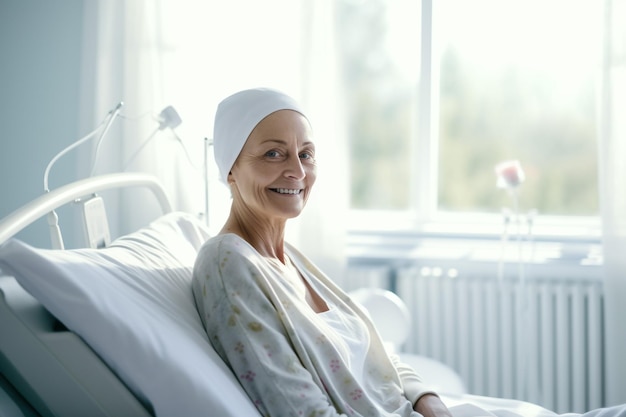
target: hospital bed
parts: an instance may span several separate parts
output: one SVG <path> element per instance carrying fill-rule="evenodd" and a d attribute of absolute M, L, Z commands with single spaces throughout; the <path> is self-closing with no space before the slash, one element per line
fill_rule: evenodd
<path fill-rule="evenodd" d="M 0 221 L 0 416 L 122 417 L 127 416 L 259 416 L 257 411 L 225 364 L 220 359 L 210 345 L 196 310 L 191 289 L 191 274 L 197 251 L 209 235 L 207 228 L 196 216 L 172 210 L 165 192 L 153 177 L 141 174 L 122 173 L 89 178 L 58 188 L 32 201 Z M 108 227 L 87 235 L 88 247 L 68 250 L 41 249 L 23 243 L 14 236 L 37 219 L 47 217 L 54 231 L 54 210 L 68 203 L 100 199 L 103 192 L 124 187 L 145 188 L 152 192 L 163 212 L 144 226 L 108 241 Z M 448 387 L 455 401 L 472 397 L 464 393 L 462 383 L 454 371 L 429 359 L 413 356 L 406 359 L 427 372 L 426 378 Z M 372 311 L 378 306 L 390 311 L 376 294 L 354 294 L 365 304 L 374 300 Z M 389 294 L 382 293 L 383 299 L 389 301 Z"/>
<path fill-rule="evenodd" d="M 255 410 L 226 367 L 212 350 L 196 312 L 190 286 L 191 272 L 197 250 L 208 237 L 207 228 L 195 216 L 172 211 L 165 192 L 154 178 L 140 174 L 123 173 L 91 178 L 73 183 L 45 194 L 0 221 L 0 389 L 0 416 L 68 416 L 235 415 L 256 415 Z M 122 187 L 142 187 L 151 191 L 164 214 L 141 229 L 118 238 L 102 249 L 87 248 L 60 251 L 34 248 L 12 237 L 22 229 L 66 203 L 97 196 L 103 192 Z"/>

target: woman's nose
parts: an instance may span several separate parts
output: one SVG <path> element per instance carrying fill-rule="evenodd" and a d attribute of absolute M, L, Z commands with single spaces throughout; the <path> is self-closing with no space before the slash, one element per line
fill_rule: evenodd
<path fill-rule="evenodd" d="M 305 170 L 301 160 L 298 154 L 294 157 L 290 157 L 287 162 L 287 166 L 285 172 L 285 176 L 289 177 L 289 178 L 301 180 L 306 176 Z"/>

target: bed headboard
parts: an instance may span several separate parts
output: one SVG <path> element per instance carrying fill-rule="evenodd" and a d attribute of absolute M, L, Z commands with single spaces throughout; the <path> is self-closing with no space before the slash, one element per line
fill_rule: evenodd
<path fill-rule="evenodd" d="M 93 177 L 71 183 L 46 193 L 16 210 L 4 218 L 0 220 L 0 245 L 5 242 L 30 224 L 42 217 L 50 214 L 57 208 L 86 196 L 105 190 L 132 187 L 141 187 L 149 189 L 155 196 L 164 214 L 173 211 L 169 200 L 164 190 L 156 178 L 147 174 L 135 173 L 117 173 Z M 49 224 L 53 227 L 54 216 L 49 216 Z"/>

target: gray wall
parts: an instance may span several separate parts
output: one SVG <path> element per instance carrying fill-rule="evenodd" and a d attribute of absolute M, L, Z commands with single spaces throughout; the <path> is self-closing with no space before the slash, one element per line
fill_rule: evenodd
<path fill-rule="evenodd" d="M 88 132 L 79 131 L 79 119 L 83 17 L 83 0 L 0 0 L 0 219 L 43 193 L 43 175 L 47 164 L 58 152 Z M 59 160 L 52 170 L 49 179 L 51 189 L 76 179 L 77 153 L 70 153 Z M 46 222 L 41 220 L 17 236 L 23 240 L 36 246 L 49 247 L 50 242 Z M 71 206 L 59 211 L 67 247 L 71 247 L 78 232 L 73 222 L 65 224 L 64 220 L 70 210 L 75 210 Z"/>

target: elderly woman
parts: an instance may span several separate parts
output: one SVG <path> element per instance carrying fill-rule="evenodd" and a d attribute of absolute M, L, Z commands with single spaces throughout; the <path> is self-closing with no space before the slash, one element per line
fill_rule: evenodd
<path fill-rule="evenodd" d="M 437 395 L 427 388 L 415 372 L 386 352 L 383 343 L 367 315 L 307 258 L 284 240 L 286 221 L 302 213 L 316 179 L 316 158 L 312 129 L 301 107 L 289 96 L 271 89 L 252 89 L 239 92 L 223 100 L 218 106 L 214 127 L 214 152 L 222 181 L 229 186 L 233 198 L 230 214 L 220 233 L 208 241 L 201 250 L 194 270 L 193 292 L 205 327 L 214 348 L 229 366 L 263 416 L 418 416 L 445 416 L 450 414 Z"/>

